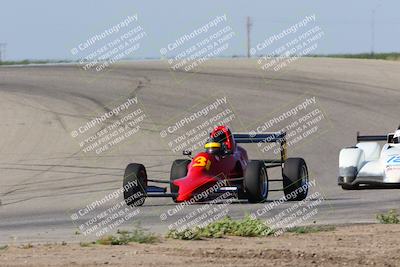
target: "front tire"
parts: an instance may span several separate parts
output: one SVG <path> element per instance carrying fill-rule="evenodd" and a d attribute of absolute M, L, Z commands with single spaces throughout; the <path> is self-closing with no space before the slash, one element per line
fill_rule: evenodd
<path fill-rule="evenodd" d="M 303 200 L 307 197 L 308 191 L 308 185 L 306 186 L 309 180 L 307 166 L 303 158 L 289 158 L 284 162 L 283 175 L 283 186 L 285 197 L 287 201 L 299 201 Z"/>
<path fill-rule="evenodd" d="M 170 190 L 172 194 L 178 194 L 179 189 L 178 186 L 174 185 L 173 182 L 175 180 L 186 176 L 188 171 L 188 165 L 189 165 L 191 161 L 186 159 L 179 159 L 174 161 L 171 167 L 170 178 Z M 177 196 L 173 195 L 172 198 L 174 202 L 176 202 Z"/>
<path fill-rule="evenodd" d="M 146 196 L 147 180 L 147 174 L 144 165 L 135 163 L 132 163 L 127 166 L 125 170 L 123 183 L 124 193 L 124 200 L 128 206 L 143 206 Z"/>
<path fill-rule="evenodd" d="M 268 178 L 266 169 L 263 161 L 253 160 L 255 161 L 250 161 L 246 168 L 244 178 L 244 186 L 249 203 L 258 203 L 266 199 L 268 194 Z"/>
<path fill-rule="evenodd" d="M 343 190 L 357 190 L 359 189 L 358 185 L 354 185 L 342 184 L 341 186 Z"/>

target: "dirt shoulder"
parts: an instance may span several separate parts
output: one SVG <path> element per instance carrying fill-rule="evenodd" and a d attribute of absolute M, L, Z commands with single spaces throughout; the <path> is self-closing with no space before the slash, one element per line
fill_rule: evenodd
<path fill-rule="evenodd" d="M 47 244 L 28 246 L 11 246 L 0 250 L 0 266 L 130 266 L 287 266 L 364 266 L 368 265 L 379 266 L 400 266 L 400 225 L 354 225 L 336 227 L 335 231 L 302 234 L 286 233 L 277 237 L 249 238 L 233 237 L 217 239 L 196 241 L 187 241 L 164 239 L 158 244 L 138 244 L 134 243 L 124 246 L 114 246 L 94 245 L 87 247 L 83 247 L 79 244 Z"/>

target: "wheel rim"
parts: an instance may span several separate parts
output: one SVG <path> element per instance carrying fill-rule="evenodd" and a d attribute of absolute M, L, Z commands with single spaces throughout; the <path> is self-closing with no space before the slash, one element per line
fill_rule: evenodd
<path fill-rule="evenodd" d="M 268 182 L 267 175 L 265 169 L 266 168 L 262 168 L 260 176 L 261 190 L 261 195 L 264 199 L 267 195 L 268 191 Z"/>

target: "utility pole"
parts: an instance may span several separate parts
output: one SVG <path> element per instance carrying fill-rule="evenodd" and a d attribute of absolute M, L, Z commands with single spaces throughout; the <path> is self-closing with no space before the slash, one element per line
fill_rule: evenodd
<path fill-rule="evenodd" d="M 251 57 L 250 52 L 251 44 L 250 39 L 250 35 L 252 24 L 251 18 L 248 15 L 246 24 L 247 34 L 247 57 L 249 58 Z"/>
<path fill-rule="evenodd" d="M 6 47 L 7 43 L 0 43 L 0 62 L 4 61 L 5 59 L 5 55 Z"/>

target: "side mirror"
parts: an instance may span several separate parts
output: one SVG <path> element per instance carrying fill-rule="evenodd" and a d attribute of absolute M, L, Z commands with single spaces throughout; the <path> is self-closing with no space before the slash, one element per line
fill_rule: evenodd
<path fill-rule="evenodd" d="M 181 153 L 186 156 L 191 157 L 192 153 L 193 152 L 189 150 L 185 150 Z"/>

